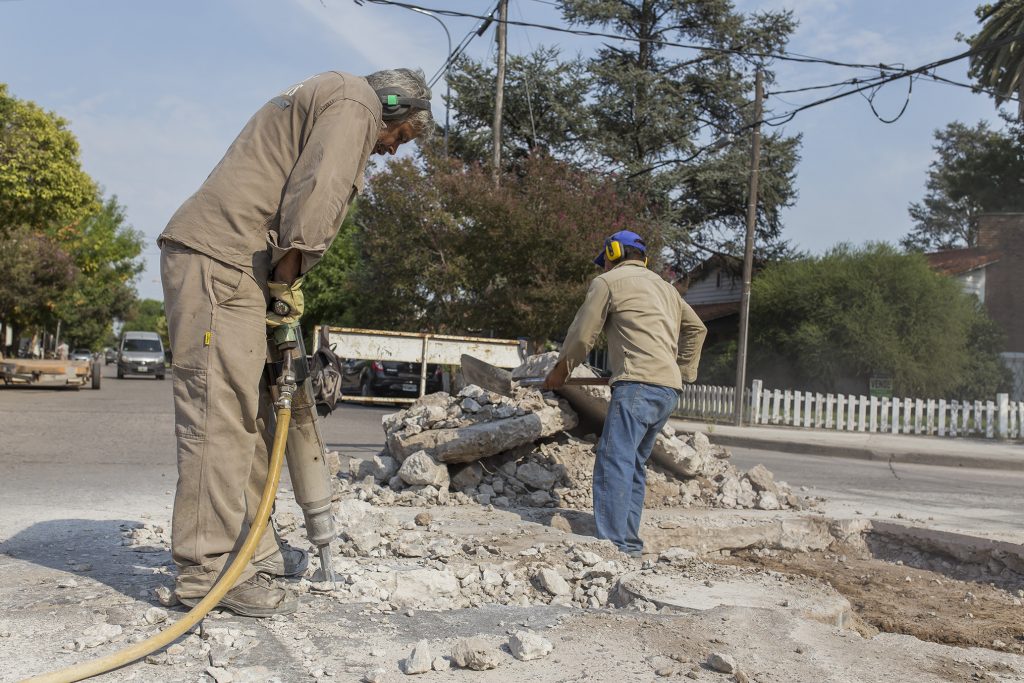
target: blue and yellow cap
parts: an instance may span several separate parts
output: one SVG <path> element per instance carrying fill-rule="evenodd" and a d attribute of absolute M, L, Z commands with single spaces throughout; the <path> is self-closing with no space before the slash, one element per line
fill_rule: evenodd
<path fill-rule="evenodd" d="M 632 247 L 637 249 L 646 255 L 646 245 L 642 237 L 636 233 L 628 230 L 622 230 L 615 233 L 606 239 L 604 243 L 604 247 L 598 256 L 593 262 L 599 267 L 603 268 L 607 260 L 616 260 L 621 258 L 625 247 Z"/>

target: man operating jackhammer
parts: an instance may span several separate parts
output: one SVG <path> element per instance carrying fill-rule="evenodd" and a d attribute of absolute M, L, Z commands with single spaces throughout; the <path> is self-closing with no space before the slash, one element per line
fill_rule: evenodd
<path fill-rule="evenodd" d="M 364 169 L 370 154 L 394 154 L 399 146 L 431 131 L 430 92 L 422 72 L 396 68 L 361 77 L 331 71 L 308 78 L 274 97 L 254 114 L 198 191 L 179 208 L 160 237 L 162 282 L 172 351 L 178 474 L 172 521 L 172 556 L 178 568 L 175 593 L 185 605 L 195 605 L 211 589 L 242 543 L 256 511 L 267 476 L 274 414 L 263 375 L 270 327 L 276 339 L 295 335 L 303 311 L 302 280 L 333 241 L 354 196 L 362 190 Z M 293 593 L 274 582 L 274 577 L 301 577 L 309 561 L 305 552 L 282 543 L 270 524 L 251 562 L 219 605 L 243 616 L 263 617 L 294 612 L 298 603 Z"/>
<path fill-rule="evenodd" d="M 638 535 L 646 490 L 646 465 L 656 438 L 677 405 L 683 382 L 695 382 L 701 349 L 707 329 L 674 287 L 647 268 L 647 248 L 641 236 L 625 229 L 609 236 L 594 263 L 605 271 L 591 282 L 585 299 L 568 332 L 557 362 L 546 378 L 544 386 L 549 389 L 560 389 L 574 367 L 584 361 L 603 330 L 607 339 L 612 395 L 604 428 L 595 452 L 593 484 L 593 504 L 598 538 L 611 540 L 622 553 L 637 557 L 642 556 L 643 542 Z"/>

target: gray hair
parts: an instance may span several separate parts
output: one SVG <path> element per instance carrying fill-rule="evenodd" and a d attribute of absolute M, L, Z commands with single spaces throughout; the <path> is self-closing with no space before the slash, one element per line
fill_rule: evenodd
<path fill-rule="evenodd" d="M 402 68 L 377 71 L 365 77 L 371 88 L 378 91 L 385 88 L 399 88 L 407 93 L 409 97 L 427 100 L 431 100 L 431 91 L 426 82 L 424 72 L 420 69 L 415 70 Z M 430 110 L 411 109 L 409 113 L 401 122 L 410 122 L 417 136 L 421 138 L 427 137 L 433 132 L 434 126 L 433 118 Z"/>

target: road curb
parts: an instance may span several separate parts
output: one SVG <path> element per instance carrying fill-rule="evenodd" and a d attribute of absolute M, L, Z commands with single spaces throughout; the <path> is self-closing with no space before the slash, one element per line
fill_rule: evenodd
<path fill-rule="evenodd" d="M 898 451 L 866 447 L 813 444 L 796 441 L 782 441 L 778 440 L 718 433 L 709 429 L 706 433 L 713 442 L 721 445 L 769 450 L 801 455 L 809 455 L 910 464 L 917 464 L 959 468 L 973 468 L 1010 471 L 1024 471 L 1024 449 L 1020 459 L 979 455 L 962 456 L 948 453 L 933 453 L 918 451 Z"/>
<path fill-rule="evenodd" d="M 946 531 L 910 524 L 877 520 L 872 520 L 870 532 L 884 536 L 929 552 L 939 552 L 960 562 L 986 565 L 994 560 L 1018 574 L 1024 572 L 1024 544 L 1014 542 L 988 538 L 966 533 Z"/>

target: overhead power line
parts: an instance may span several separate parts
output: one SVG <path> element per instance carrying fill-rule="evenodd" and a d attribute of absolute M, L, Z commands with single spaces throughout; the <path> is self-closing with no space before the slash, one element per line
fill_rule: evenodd
<path fill-rule="evenodd" d="M 1024 32 L 986 44 L 971 48 L 958 54 L 922 65 L 913 69 L 906 70 L 879 78 L 872 83 L 864 85 L 802 105 L 788 112 L 764 121 L 768 125 L 782 125 L 792 120 L 796 114 L 870 89 L 875 88 L 900 79 L 924 75 L 933 70 L 942 66 L 968 58 L 980 53 L 995 49 L 1009 43 L 1024 40 Z"/>
<path fill-rule="evenodd" d="M 588 37 L 597 37 L 628 42 L 645 43 L 722 54 L 729 54 L 749 58 L 773 59 L 801 63 L 811 63 L 859 69 L 891 69 L 885 64 L 868 64 L 847 62 L 789 52 L 768 53 L 742 49 L 709 45 L 691 44 L 659 39 L 643 38 L 605 32 L 509 19 L 506 24 Z M 427 11 L 446 16 L 487 20 L 489 16 L 464 11 L 432 8 L 399 0 L 354 0 L 357 4 L 370 3 Z"/>

